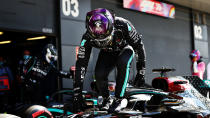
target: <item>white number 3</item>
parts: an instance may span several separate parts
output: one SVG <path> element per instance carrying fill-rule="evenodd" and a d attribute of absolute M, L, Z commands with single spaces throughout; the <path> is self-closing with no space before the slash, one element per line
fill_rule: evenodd
<path fill-rule="evenodd" d="M 72 15 L 74 17 L 78 17 L 79 15 L 79 4 L 78 0 L 62 0 L 62 10 L 64 15 L 67 16 Z M 71 4 L 73 7 L 73 9 L 71 9 Z"/>

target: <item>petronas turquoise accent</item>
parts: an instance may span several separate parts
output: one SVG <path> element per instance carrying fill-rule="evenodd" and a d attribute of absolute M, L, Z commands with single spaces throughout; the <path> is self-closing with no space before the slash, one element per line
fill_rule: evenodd
<path fill-rule="evenodd" d="M 96 99 L 86 99 L 86 100 L 94 102 L 93 103 L 93 105 L 97 105 L 98 103 Z"/>
<path fill-rule="evenodd" d="M 84 46 L 86 41 L 88 40 L 83 39 L 82 43 L 81 41 L 81 46 Z"/>
<path fill-rule="evenodd" d="M 128 27 L 128 31 L 131 31 L 132 29 L 130 25 L 128 24 L 127 23 Z"/>
<path fill-rule="evenodd" d="M 64 110 L 60 109 L 52 108 L 48 108 L 48 111 L 53 112 L 55 112 L 63 114 L 64 112 Z M 68 112 L 67 111 L 67 115 L 72 115 L 74 113 Z"/>
<path fill-rule="evenodd" d="M 127 66 L 125 79 L 122 90 L 120 96 L 121 97 L 125 96 L 124 95 L 127 84 L 128 78 L 129 78 L 130 64 L 134 56 L 134 53 L 133 53 L 128 62 Z"/>
<path fill-rule="evenodd" d="M 37 118 L 48 118 L 45 116 L 40 116 Z"/>

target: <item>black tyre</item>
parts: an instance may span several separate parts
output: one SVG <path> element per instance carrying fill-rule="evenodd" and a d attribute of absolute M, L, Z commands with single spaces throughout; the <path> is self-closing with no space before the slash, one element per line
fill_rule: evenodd
<path fill-rule="evenodd" d="M 25 111 L 25 117 L 28 118 L 53 118 L 52 114 L 47 110 L 48 109 L 44 107 L 39 105 L 34 105 L 30 107 Z"/>

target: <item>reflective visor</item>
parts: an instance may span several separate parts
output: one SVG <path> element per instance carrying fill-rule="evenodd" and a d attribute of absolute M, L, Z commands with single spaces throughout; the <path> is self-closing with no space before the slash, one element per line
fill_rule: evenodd
<path fill-rule="evenodd" d="M 89 21 L 89 24 L 88 25 L 90 30 L 93 34 L 95 38 L 100 38 L 98 39 L 105 38 L 108 30 L 108 27 L 109 23 L 107 18 L 102 14 L 95 14 L 94 16 L 93 14 Z"/>

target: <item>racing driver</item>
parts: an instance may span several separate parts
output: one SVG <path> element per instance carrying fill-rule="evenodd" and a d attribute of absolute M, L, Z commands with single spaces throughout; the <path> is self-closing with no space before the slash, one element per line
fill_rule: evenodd
<path fill-rule="evenodd" d="M 83 79 L 85 78 L 85 74 L 87 70 L 88 63 L 91 52 L 92 47 L 100 49 L 98 58 L 95 69 L 95 75 L 97 88 L 99 89 L 99 95 L 103 97 L 103 101 L 101 109 L 116 112 L 120 111 L 124 107 L 122 107 L 125 102 L 122 103 L 129 76 L 130 65 L 135 55 L 137 62 L 136 64 L 137 74 L 134 80 L 134 86 L 138 87 L 144 84 L 145 80 L 144 81 L 145 69 L 145 51 L 141 36 L 130 22 L 124 18 L 115 16 L 115 14 L 108 10 L 104 8 L 97 8 L 87 13 L 86 18 L 86 27 L 87 31 L 84 34 L 82 38 L 76 63 L 76 73 L 74 83 L 74 106 L 79 111 L 81 111 L 83 107 L 82 100 Z M 111 70 L 116 67 L 117 69 L 115 96 L 109 96 L 108 85 L 108 76 Z"/>

